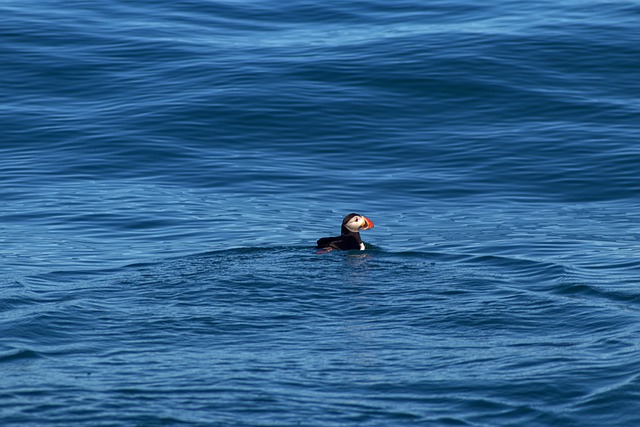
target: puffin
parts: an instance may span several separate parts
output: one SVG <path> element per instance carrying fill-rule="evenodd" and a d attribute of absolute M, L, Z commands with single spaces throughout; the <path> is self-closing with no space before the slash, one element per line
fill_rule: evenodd
<path fill-rule="evenodd" d="M 373 228 L 374 226 L 373 222 L 364 216 L 356 213 L 351 213 L 344 217 L 341 227 L 341 235 L 334 237 L 326 237 L 320 238 L 317 242 L 317 248 L 329 251 L 336 249 L 341 250 L 364 250 L 365 246 L 360 237 L 359 231 Z"/>

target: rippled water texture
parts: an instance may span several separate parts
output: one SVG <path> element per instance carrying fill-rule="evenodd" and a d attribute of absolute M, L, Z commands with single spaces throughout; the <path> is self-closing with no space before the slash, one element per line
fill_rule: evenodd
<path fill-rule="evenodd" d="M 640 47 L 640 4 L 636 1 L 493 2 L 488 4 L 458 1 L 290 1 L 72 2 L 0 2 L 0 126 L 0 418 L 2 426 L 210 426 L 402 426 L 640 426 L 640 318 L 638 90 Z M 318 254 L 313 246 L 319 237 L 337 235 L 342 217 L 351 211 L 367 215 L 376 227 L 362 233 L 366 251 Z"/>

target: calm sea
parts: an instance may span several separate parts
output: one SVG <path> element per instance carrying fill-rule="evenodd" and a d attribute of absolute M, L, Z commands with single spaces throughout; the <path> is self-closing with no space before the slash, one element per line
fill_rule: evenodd
<path fill-rule="evenodd" d="M 6 426 L 639 426 L 640 416 L 640 1 L 335 0 L 34 1 L 0 0 L 0 425 Z M 367 251 L 316 254 L 316 239 L 339 233 L 341 218 L 351 211 L 368 216 L 376 227 L 363 233 Z"/>

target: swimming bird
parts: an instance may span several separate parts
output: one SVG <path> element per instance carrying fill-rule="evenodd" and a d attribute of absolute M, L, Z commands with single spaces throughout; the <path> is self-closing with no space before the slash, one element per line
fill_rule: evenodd
<path fill-rule="evenodd" d="M 365 246 L 360 237 L 359 231 L 369 229 L 374 227 L 373 222 L 364 216 L 356 213 L 351 213 L 344 217 L 341 227 L 341 236 L 320 238 L 317 242 L 317 248 L 329 251 L 334 249 L 343 250 L 364 250 Z"/>

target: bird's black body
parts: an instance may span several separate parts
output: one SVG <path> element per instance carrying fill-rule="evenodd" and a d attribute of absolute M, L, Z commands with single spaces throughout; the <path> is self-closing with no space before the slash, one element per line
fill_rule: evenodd
<path fill-rule="evenodd" d="M 373 227 L 373 223 L 365 217 L 354 213 L 352 213 L 343 218 L 341 229 L 341 236 L 320 238 L 317 242 L 317 248 L 331 250 L 335 249 L 340 250 L 363 250 L 364 246 L 359 233 L 359 230 L 365 230 Z M 358 222 L 352 223 L 354 220 L 363 223 L 356 228 L 357 231 L 353 231 L 354 226 L 359 224 Z"/>
<path fill-rule="evenodd" d="M 331 237 L 326 237 L 322 238 L 317 241 L 317 248 L 327 248 L 343 250 L 360 250 L 362 241 L 359 233 L 355 232 L 349 232 L 348 230 L 347 234 L 342 234 L 341 236 Z"/>

